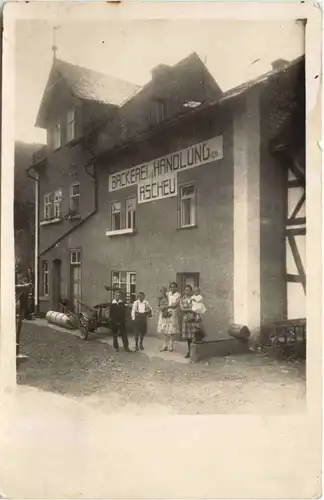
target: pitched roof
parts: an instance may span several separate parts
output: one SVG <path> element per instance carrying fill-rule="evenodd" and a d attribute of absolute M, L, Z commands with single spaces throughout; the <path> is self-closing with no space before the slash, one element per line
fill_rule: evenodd
<path fill-rule="evenodd" d="M 88 100 L 110 105 L 120 106 L 124 101 L 137 91 L 139 86 L 121 79 L 98 72 L 87 68 L 72 64 L 62 60 L 56 59 L 53 64 L 39 110 L 36 122 L 36 126 L 41 126 L 42 117 L 43 113 L 43 109 L 48 101 L 53 89 L 53 83 L 54 75 L 59 75 L 66 83 L 71 90 L 74 96 L 84 100 Z"/>
<path fill-rule="evenodd" d="M 291 61 L 287 61 L 286 67 L 277 67 L 255 78 L 244 83 L 225 92 L 219 102 L 223 102 L 229 99 L 232 99 L 244 93 L 254 87 L 261 84 L 266 83 L 274 77 L 281 75 L 288 72 L 292 68 L 299 64 L 304 62 L 305 56 L 303 55 Z"/>
<path fill-rule="evenodd" d="M 162 64 L 154 68 L 152 71 L 153 78 L 143 86 L 138 88 L 136 92 L 127 99 L 127 102 L 132 100 L 134 97 L 149 91 L 157 92 L 167 90 L 171 92 L 182 91 L 186 83 L 192 79 L 196 79 L 203 88 L 204 89 L 205 97 L 207 101 L 218 98 L 222 95 L 222 91 L 196 52 L 193 52 L 172 66 L 169 66 Z M 159 81 L 157 86 L 154 76 L 155 70 L 159 70 Z"/>
<path fill-rule="evenodd" d="M 304 55 L 286 63 L 288 64 L 283 68 L 277 68 L 267 72 L 267 73 L 261 75 L 254 79 L 244 83 L 225 92 L 218 98 L 203 105 L 192 109 L 189 108 L 187 112 L 180 114 L 165 121 L 160 124 L 159 127 L 164 127 L 177 122 L 189 116 L 194 116 L 209 108 L 223 104 L 225 102 L 234 100 L 247 92 L 251 89 L 263 84 L 268 84 L 274 78 L 281 77 L 300 65 L 303 65 L 305 61 L 305 57 Z M 127 147 L 128 144 L 132 142 L 137 142 L 152 133 L 152 129 L 150 128 L 142 132 L 140 132 L 130 139 L 129 138 L 122 140 L 111 149 L 117 149 Z M 108 150 L 98 153 L 97 159 L 98 158 L 106 154 Z M 155 128 L 153 133 L 157 133 Z"/>
<path fill-rule="evenodd" d="M 80 66 L 71 64 L 61 60 L 56 60 L 55 65 L 57 69 L 70 87 L 74 95 L 82 99 L 111 104 L 119 106 L 126 99 L 136 91 L 139 87 L 138 85 Z"/>

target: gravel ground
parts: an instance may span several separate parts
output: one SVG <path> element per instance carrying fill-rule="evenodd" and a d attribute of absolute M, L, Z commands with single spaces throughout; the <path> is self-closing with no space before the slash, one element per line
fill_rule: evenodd
<path fill-rule="evenodd" d="M 291 363 L 274 361 L 263 354 L 254 354 L 224 358 L 214 358 L 207 363 L 183 364 L 147 356 L 143 353 L 122 353 L 116 356 L 111 346 L 96 341 L 82 342 L 78 337 L 65 333 L 58 333 L 48 328 L 28 324 L 23 327 L 21 342 L 21 351 L 29 357 L 20 363 L 18 369 L 18 382 L 44 390 L 59 393 L 110 413 L 161 414 L 262 413 L 293 413 L 303 411 L 305 402 L 305 364 L 297 362 Z"/>

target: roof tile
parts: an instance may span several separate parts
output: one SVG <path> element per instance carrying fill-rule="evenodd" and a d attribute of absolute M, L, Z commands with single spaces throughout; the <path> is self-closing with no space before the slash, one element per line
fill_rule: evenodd
<path fill-rule="evenodd" d="M 86 100 L 90 100 L 107 104 L 120 105 L 135 92 L 139 87 L 138 85 L 122 80 L 118 78 L 106 75 L 93 70 L 65 62 L 61 60 L 55 60 L 55 66 L 70 87 L 75 96 Z"/>

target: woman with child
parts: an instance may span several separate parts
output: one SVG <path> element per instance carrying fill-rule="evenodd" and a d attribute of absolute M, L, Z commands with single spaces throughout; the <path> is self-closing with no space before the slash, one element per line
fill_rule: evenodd
<path fill-rule="evenodd" d="M 196 287 L 193 292 L 191 285 L 186 285 L 183 296 L 180 301 L 180 310 L 184 313 L 182 323 L 182 338 L 187 341 L 188 347 L 188 351 L 185 357 L 190 359 L 190 354 L 192 341 L 197 340 L 198 336 L 202 339 L 204 335 L 202 319 L 202 315 L 205 313 L 206 309 L 203 303 L 203 299 L 200 293 L 200 289 Z"/>

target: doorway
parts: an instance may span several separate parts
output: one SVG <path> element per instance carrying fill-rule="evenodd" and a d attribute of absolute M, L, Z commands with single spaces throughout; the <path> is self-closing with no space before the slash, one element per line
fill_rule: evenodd
<path fill-rule="evenodd" d="M 61 310 L 60 309 L 61 289 L 61 260 L 59 259 L 53 259 L 52 272 L 51 295 L 51 306 L 52 310 L 57 311 Z"/>
<path fill-rule="evenodd" d="M 177 273 L 177 282 L 179 291 L 181 295 L 183 295 L 185 287 L 190 284 L 192 288 L 200 286 L 199 285 L 199 279 L 200 277 L 199 273 Z"/>
<path fill-rule="evenodd" d="M 81 250 L 74 250 L 70 252 L 70 300 L 72 311 L 76 313 L 80 313 L 81 311 L 82 283 L 81 262 Z"/>

